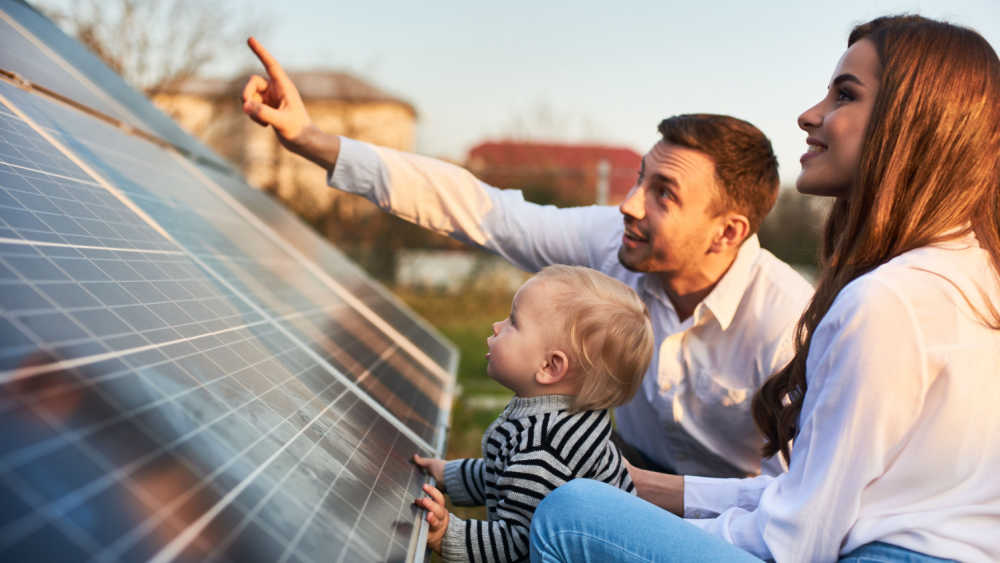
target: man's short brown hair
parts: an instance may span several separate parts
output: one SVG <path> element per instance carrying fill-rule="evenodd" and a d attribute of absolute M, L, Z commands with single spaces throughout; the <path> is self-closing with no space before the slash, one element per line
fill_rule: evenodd
<path fill-rule="evenodd" d="M 670 117 L 660 122 L 658 129 L 665 142 L 702 152 L 713 161 L 719 189 L 713 211 L 717 213 L 735 211 L 746 216 L 750 226 L 749 234 L 757 232 L 761 223 L 776 201 L 779 186 L 778 163 L 769 139 L 758 129 L 750 123 L 730 116 L 713 114 L 685 114 Z"/>

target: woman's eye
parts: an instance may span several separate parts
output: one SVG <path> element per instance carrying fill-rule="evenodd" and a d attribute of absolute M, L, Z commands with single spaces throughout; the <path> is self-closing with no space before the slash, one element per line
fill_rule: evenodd
<path fill-rule="evenodd" d="M 844 89 L 840 89 L 842 90 L 838 90 L 837 97 L 837 101 L 854 101 L 854 96 L 850 92 Z"/>

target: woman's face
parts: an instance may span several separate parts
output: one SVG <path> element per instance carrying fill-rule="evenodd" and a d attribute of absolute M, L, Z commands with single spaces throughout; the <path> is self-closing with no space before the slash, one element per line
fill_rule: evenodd
<path fill-rule="evenodd" d="M 880 65 L 874 44 L 866 38 L 854 43 L 845 53 L 836 67 L 826 97 L 798 117 L 798 126 L 808 134 L 807 140 L 808 150 L 800 159 L 802 169 L 796 184 L 798 191 L 805 194 L 841 197 L 846 195 L 858 166 L 862 141 L 871 114 L 878 89 Z"/>

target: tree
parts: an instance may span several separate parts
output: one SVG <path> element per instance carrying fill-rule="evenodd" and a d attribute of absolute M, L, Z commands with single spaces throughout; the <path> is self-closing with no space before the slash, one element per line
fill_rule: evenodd
<path fill-rule="evenodd" d="M 267 20 L 263 14 L 254 14 L 250 9 L 227 10 L 225 3 L 185 0 L 77 0 L 68 4 L 54 0 L 38 1 L 39 8 L 56 23 L 86 46 L 128 82 L 151 96 L 196 75 L 217 60 L 217 53 L 239 51 L 243 40 L 252 34 L 260 36 Z"/>
<path fill-rule="evenodd" d="M 759 233 L 760 243 L 781 259 L 791 264 L 816 268 L 823 224 L 831 203 L 831 199 L 802 195 L 792 188 L 783 188 L 780 193 L 777 203 L 762 223 Z"/>

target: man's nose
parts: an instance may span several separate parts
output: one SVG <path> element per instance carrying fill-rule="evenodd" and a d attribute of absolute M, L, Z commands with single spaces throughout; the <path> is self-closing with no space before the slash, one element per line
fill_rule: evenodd
<path fill-rule="evenodd" d="M 623 201 L 619 206 L 620 212 L 624 215 L 632 217 L 641 220 L 644 215 L 644 199 L 643 190 L 640 184 L 636 184 L 628 193 Z"/>

